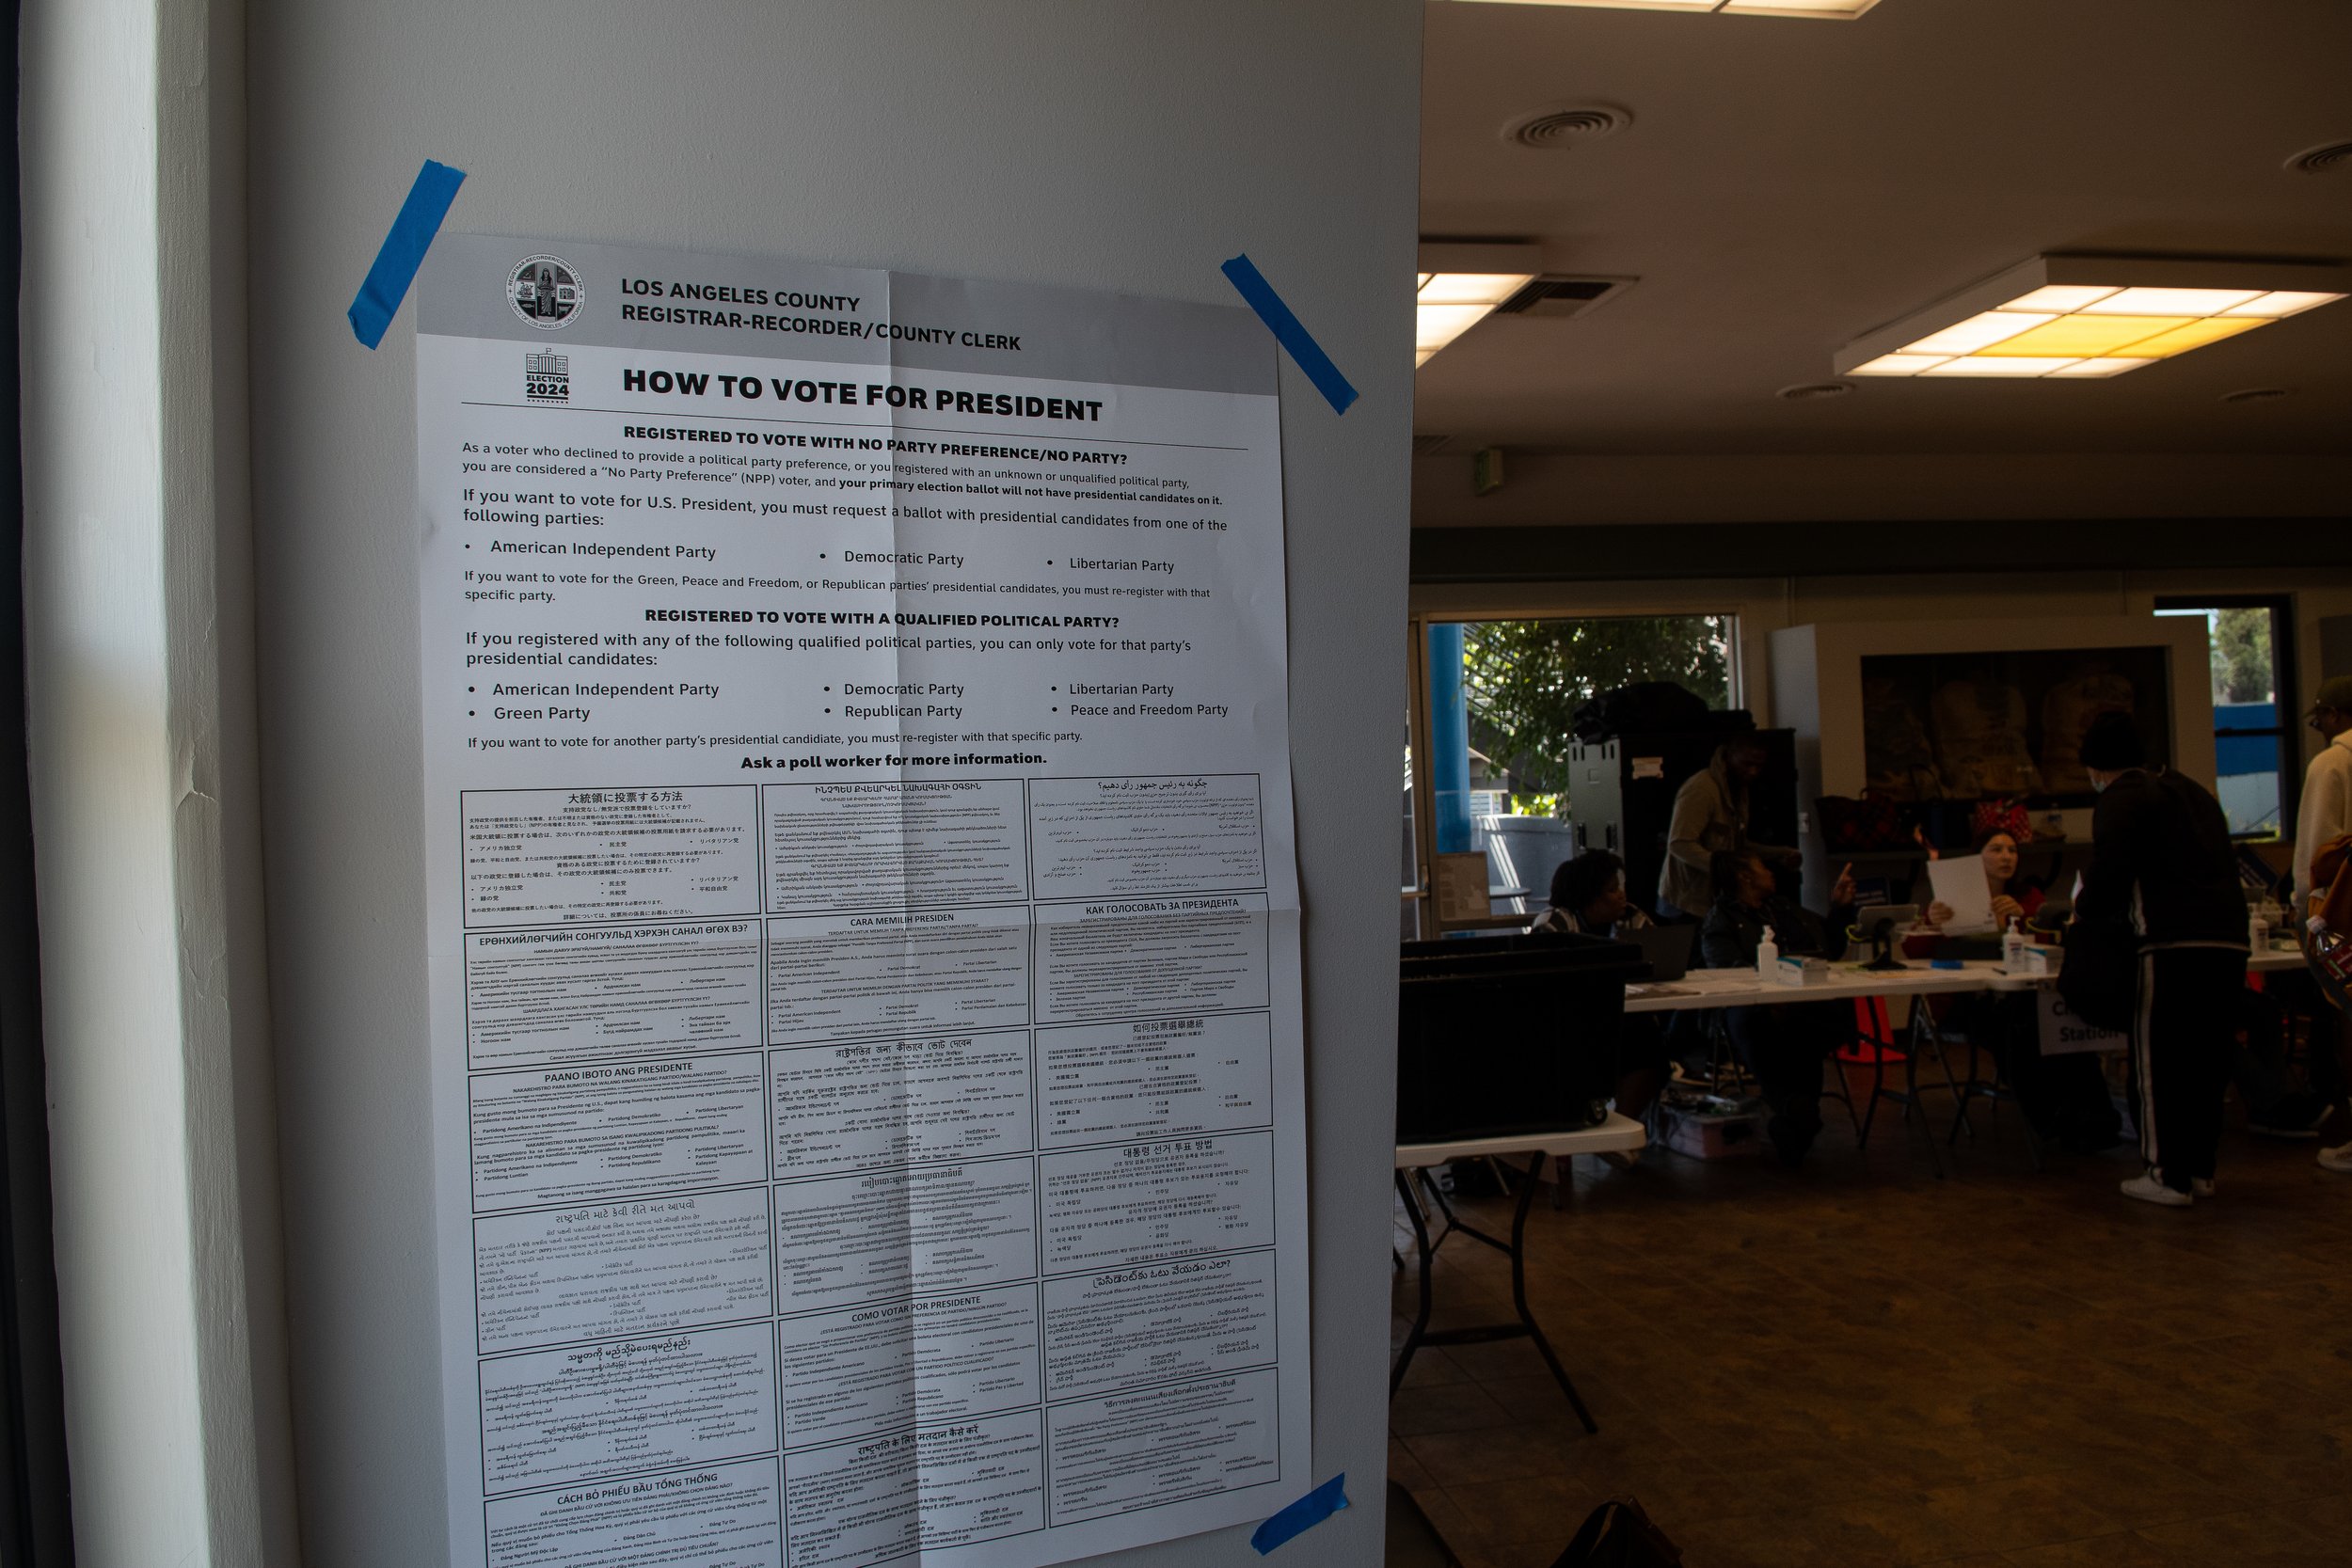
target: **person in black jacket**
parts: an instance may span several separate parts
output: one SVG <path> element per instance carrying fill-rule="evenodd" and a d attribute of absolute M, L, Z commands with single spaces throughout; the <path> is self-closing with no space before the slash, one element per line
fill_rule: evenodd
<path fill-rule="evenodd" d="M 1724 1016 L 1734 1047 L 1756 1082 L 1770 1112 L 1766 1132 L 1785 1164 L 1798 1164 L 1820 1132 L 1821 1060 L 1850 1033 L 1850 1015 L 1836 1003 L 1796 1003 L 1725 1008 Z M 1854 915 L 1851 867 L 1845 868 L 1832 893 L 1832 909 L 1826 920 L 1779 894 L 1771 867 L 1761 853 L 1749 848 L 1718 854 L 1712 877 L 1718 894 L 1701 932 L 1701 950 L 1707 968 L 1754 968 L 1764 930 L 1770 927 L 1782 955 L 1835 959 L 1842 954 Z"/>
<path fill-rule="evenodd" d="M 2166 1206 L 2185 1207 L 2211 1194 L 2239 1005 L 2249 957 L 2247 907 L 2225 816 L 2213 795 L 2177 771 L 2147 765 L 2140 736 L 2129 714 L 2106 713 L 2092 722 L 2082 742 L 2081 759 L 2100 797 L 2093 815 L 2093 857 L 2075 908 L 2077 920 L 2125 919 L 2137 935 L 2137 999 L 2130 1035 L 2132 1095 L 2145 1172 L 2122 1185 L 2125 1196 Z"/>

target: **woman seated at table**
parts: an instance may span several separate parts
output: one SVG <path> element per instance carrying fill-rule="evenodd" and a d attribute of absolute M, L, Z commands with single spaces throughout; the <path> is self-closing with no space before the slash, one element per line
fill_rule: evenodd
<path fill-rule="evenodd" d="M 1625 887 L 1623 861 L 1608 851 L 1595 849 L 1561 863 L 1554 871 L 1549 891 L 1549 907 L 1530 927 L 1531 934 L 1575 934 L 1610 938 L 1626 929 L 1654 925 L 1647 914 L 1630 903 Z M 1663 1085 L 1668 1064 L 1664 1030 L 1657 1016 L 1637 1014 L 1624 1017 L 1617 1041 L 1616 1110 L 1632 1118 L 1642 1117 Z"/>
<path fill-rule="evenodd" d="M 2070 1149 L 2088 1153 L 2112 1147 L 2120 1138 L 2121 1123 L 2096 1053 L 2075 1053 L 2045 1058 L 2041 1053 L 2039 1009 L 2035 992 L 1986 992 L 1954 998 L 1939 1008 L 1940 1026 L 1988 1049 L 2038 1136 Z M 2011 922 L 2029 923 L 2043 907 L 2043 891 L 2019 878 L 2020 846 L 2012 832 L 1994 828 L 1977 838 L 1997 930 L 2006 931 Z M 1931 958 L 1956 913 L 1948 906 L 1936 901 L 1906 942 L 1907 955 Z"/>
<path fill-rule="evenodd" d="M 2038 915 L 2046 898 L 2042 889 L 2019 877 L 2020 848 L 2015 835 L 2004 829 L 1993 829 L 1978 835 L 1975 846 L 1986 876 L 1996 936 L 2008 930 L 2012 921 L 2028 924 Z M 1952 909 L 1939 901 L 1931 903 L 1905 947 L 1915 956 L 1931 956 L 1932 943 L 1957 916 Z"/>
<path fill-rule="evenodd" d="M 1852 1033 L 1850 1006 L 1832 1001 L 1727 1007 L 1723 1010 L 1733 1046 L 1756 1082 L 1770 1113 L 1766 1131 L 1784 1164 L 1797 1165 L 1820 1132 L 1821 1062 Z M 1843 953 L 1846 931 L 1854 919 L 1852 868 L 1844 869 L 1831 892 L 1832 910 L 1826 919 L 1779 894 L 1770 864 L 1752 849 L 1719 854 L 1714 873 L 1716 899 L 1701 931 L 1701 952 L 1708 968 L 1754 970 L 1763 932 L 1770 927 L 1781 955 L 1835 959 Z"/>

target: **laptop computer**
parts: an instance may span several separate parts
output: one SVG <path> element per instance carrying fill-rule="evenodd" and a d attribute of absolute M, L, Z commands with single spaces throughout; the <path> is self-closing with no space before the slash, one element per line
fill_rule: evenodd
<path fill-rule="evenodd" d="M 1651 968 L 1650 982 L 1669 982 L 1681 979 L 1687 974 L 1699 928 L 1691 925 L 1631 927 L 1618 934 L 1618 939 L 1639 947 Z"/>

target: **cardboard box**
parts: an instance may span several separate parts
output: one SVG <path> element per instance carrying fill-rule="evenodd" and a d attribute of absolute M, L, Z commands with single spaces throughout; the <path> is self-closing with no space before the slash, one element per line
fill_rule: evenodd
<path fill-rule="evenodd" d="M 1702 1116 L 1661 1106 L 1658 1110 L 1659 1145 L 1690 1157 L 1704 1160 L 1721 1159 L 1762 1152 L 1768 1146 L 1762 1131 L 1764 1116 L 1761 1110 L 1719 1116 Z"/>

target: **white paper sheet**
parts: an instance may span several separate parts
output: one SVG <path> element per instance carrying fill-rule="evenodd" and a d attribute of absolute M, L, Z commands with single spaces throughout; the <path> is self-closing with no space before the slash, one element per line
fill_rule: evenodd
<path fill-rule="evenodd" d="M 1992 911 L 1991 895 L 1980 854 L 1930 861 L 1928 867 L 1934 900 L 1947 906 L 1954 913 L 1942 928 L 1947 936 L 1985 935 L 1996 929 Z"/>
<path fill-rule="evenodd" d="M 1311 1487 L 1298 908 L 1288 767 L 1280 474 L 1272 343 L 1243 309 L 602 245 L 449 234 L 436 244 L 417 297 L 424 781 L 451 1561 L 482 1565 L 1028 1568 L 1263 1518 Z"/>

